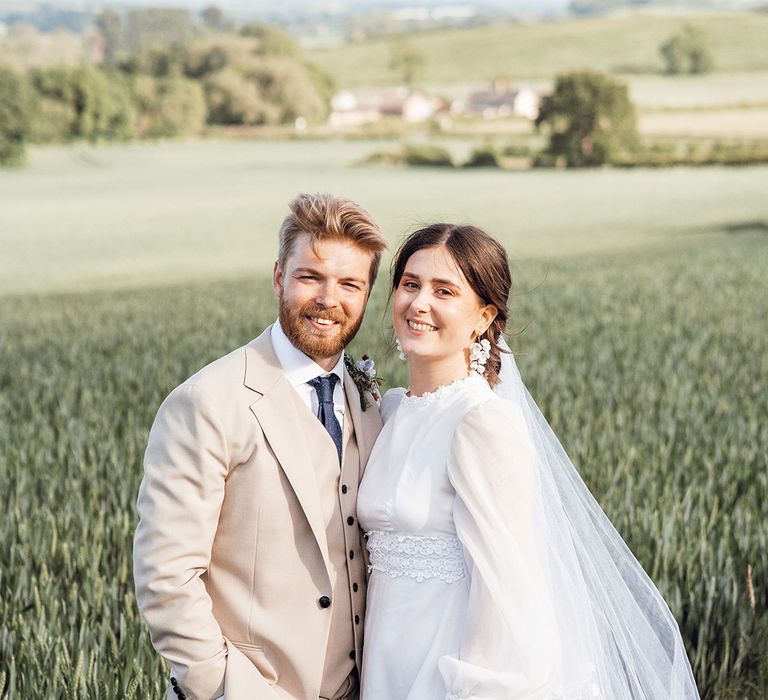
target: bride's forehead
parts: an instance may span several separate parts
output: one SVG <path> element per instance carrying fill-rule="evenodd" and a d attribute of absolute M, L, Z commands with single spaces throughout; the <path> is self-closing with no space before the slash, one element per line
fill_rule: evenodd
<path fill-rule="evenodd" d="M 405 264 L 404 275 L 414 276 L 427 281 L 433 279 L 448 280 L 457 285 L 462 285 L 468 283 L 460 267 L 445 245 L 440 245 L 414 251 Z"/>

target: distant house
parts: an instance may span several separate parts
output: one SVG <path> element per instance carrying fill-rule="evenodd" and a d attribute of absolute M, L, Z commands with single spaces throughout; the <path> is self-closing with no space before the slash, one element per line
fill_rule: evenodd
<path fill-rule="evenodd" d="M 335 127 L 356 126 L 375 122 L 385 116 L 397 117 L 407 122 L 416 123 L 426 121 L 434 115 L 439 106 L 440 101 L 404 87 L 398 87 L 366 91 L 361 93 L 343 92 L 336 94 L 331 101 L 332 110 L 329 119 L 330 125 Z"/>
<path fill-rule="evenodd" d="M 339 128 L 360 126 L 378 121 L 382 116 L 379 109 L 373 105 L 367 104 L 360 96 L 348 91 L 343 91 L 333 96 L 331 100 L 331 112 L 329 118 L 329 123 L 332 127 Z"/>
<path fill-rule="evenodd" d="M 513 115 L 524 117 L 533 120 L 538 116 L 540 101 L 539 95 L 529 87 L 524 85 L 512 90 L 505 81 L 497 80 L 491 89 L 472 92 L 461 106 L 460 111 L 465 114 L 478 115 L 488 119 L 504 118 Z"/>

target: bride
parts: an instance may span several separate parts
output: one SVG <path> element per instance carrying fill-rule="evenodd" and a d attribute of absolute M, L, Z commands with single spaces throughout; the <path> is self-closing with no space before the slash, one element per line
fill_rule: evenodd
<path fill-rule="evenodd" d="M 659 593 L 587 489 L 524 386 L 503 338 L 511 280 L 505 249 L 477 227 L 436 224 L 413 233 L 401 247 L 393 264 L 393 323 L 401 356 L 408 361 L 411 388 L 389 390 L 383 400 L 384 427 L 371 454 L 358 495 L 358 517 L 367 537 L 370 565 L 361 700 L 679 700 L 699 698 L 677 624 Z"/>

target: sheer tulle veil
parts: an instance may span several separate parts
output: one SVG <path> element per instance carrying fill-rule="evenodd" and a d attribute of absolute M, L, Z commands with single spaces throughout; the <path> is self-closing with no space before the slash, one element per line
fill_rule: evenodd
<path fill-rule="evenodd" d="M 659 592 L 591 494 L 524 385 L 513 356 L 502 338 L 502 363 L 499 383 L 494 390 L 500 397 L 518 406 L 523 413 L 533 447 L 536 482 L 534 516 L 534 531 L 546 588 L 546 604 L 550 609 L 547 616 L 555 626 L 558 648 L 548 650 L 560 687 L 573 689 L 568 698 L 601 698 L 605 700 L 690 700 L 699 696 L 677 623 Z"/>

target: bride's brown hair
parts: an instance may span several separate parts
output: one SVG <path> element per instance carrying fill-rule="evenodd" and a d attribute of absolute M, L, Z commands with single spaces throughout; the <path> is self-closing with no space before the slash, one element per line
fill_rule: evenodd
<path fill-rule="evenodd" d="M 498 383 L 501 361 L 498 341 L 505 330 L 509 312 L 507 305 L 512 283 L 508 258 L 504 247 L 495 239 L 478 227 L 467 225 L 457 225 L 445 223 L 435 223 L 411 233 L 400 247 L 392 263 L 392 282 L 390 297 L 398 287 L 408 260 L 416 251 L 444 245 L 474 291 L 485 305 L 493 305 L 497 311 L 497 315 L 484 334 L 478 337 L 477 341 L 487 338 L 491 346 L 490 356 L 486 364 L 485 376 L 491 387 Z"/>

